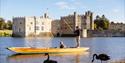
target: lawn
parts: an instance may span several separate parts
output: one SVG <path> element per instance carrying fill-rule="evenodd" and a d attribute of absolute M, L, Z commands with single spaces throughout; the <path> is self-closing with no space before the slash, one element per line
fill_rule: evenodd
<path fill-rule="evenodd" d="M 2 37 L 11 36 L 12 34 L 12 30 L 0 30 L 0 37 Z"/>

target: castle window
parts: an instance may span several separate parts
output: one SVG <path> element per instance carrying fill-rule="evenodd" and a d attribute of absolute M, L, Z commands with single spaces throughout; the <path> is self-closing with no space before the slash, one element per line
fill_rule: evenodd
<path fill-rule="evenodd" d="M 22 24 L 21 21 L 20 24 Z"/>
<path fill-rule="evenodd" d="M 32 22 L 29 24 L 34 24 Z"/>
<path fill-rule="evenodd" d="M 35 30 L 39 30 L 39 26 L 37 26 L 36 25 Z"/>
<path fill-rule="evenodd" d="M 42 25 L 44 25 L 44 22 L 42 22 Z"/>
<path fill-rule="evenodd" d="M 21 29 L 19 28 L 18 32 L 21 32 Z"/>
<path fill-rule="evenodd" d="M 16 26 L 14 26 L 13 29 L 16 30 Z"/>
<path fill-rule="evenodd" d="M 29 30 L 31 30 L 31 27 L 29 27 Z"/>
<path fill-rule="evenodd" d="M 67 27 L 64 28 L 67 29 Z"/>
<path fill-rule="evenodd" d="M 43 25 L 41 28 L 42 32 L 44 29 Z"/>

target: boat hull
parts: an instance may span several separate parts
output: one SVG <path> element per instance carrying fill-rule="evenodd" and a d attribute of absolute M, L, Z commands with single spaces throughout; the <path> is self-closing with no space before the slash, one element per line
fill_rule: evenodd
<path fill-rule="evenodd" d="M 32 54 L 45 53 L 74 53 L 87 51 L 89 48 L 85 47 L 75 48 L 39 48 L 25 47 L 9 47 L 11 48 L 7 48 L 10 50 L 17 53 L 22 54 Z"/>

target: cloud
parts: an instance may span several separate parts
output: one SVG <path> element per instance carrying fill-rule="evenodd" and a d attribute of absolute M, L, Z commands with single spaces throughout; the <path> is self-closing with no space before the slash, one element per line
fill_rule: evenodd
<path fill-rule="evenodd" d="M 56 5 L 62 9 L 70 8 L 69 7 L 69 6 L 67 2 L 58 2 L 54 4 Z"/>
<path fill-rule="evenodd" d="M 88 7 L 80 1 L 76 0 L 71 0 L 73 1 L 60 1 L 55 3 L 54 5 L 55 5 L 60 9 L 68 9 L 70 10 L 81 9 Z"/>
<path fill-rule="evenodd" d="M 65 2 L 61 1 L 60 2 L 56 2 L 55 5 L 57 6 L 61 9 L 76 9 L 77 7 L 78 6 L 82 4 L 79 2 L 71 2 L 73 3 L 69 2 Z"/>
<path fill-rule="evenodd" d="M 114 9 L 112 11 L 115 13 L 117 13 L 121 10 L 117 9 Z"/>

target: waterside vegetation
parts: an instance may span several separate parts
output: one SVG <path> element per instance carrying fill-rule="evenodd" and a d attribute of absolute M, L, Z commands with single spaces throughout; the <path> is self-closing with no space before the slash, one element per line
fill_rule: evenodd
<path fill-rule="evenodd" d="M 12 30 L 0 30 L 0 37 L 11 37 L 12 35 Z"/>

